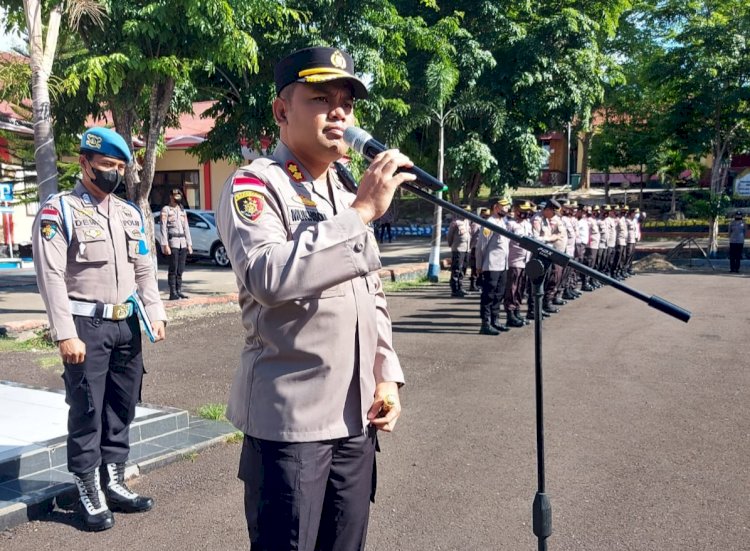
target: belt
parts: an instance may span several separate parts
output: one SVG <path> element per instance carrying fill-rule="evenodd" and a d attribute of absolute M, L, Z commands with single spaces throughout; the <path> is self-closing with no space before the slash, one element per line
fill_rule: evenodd
<path fill-rule="evenodd" d="M 117 321 L 126 319 L 133 315 L 134 311 L 132 301 L 120 304 L 104 304 L 103 307 L 102 319 L 112 320 Z M 97 303 L 83 302 L 82 301 L 70 300 L 71 314 L 86 317 L 94 317 L 96 313 Z"/>
<path fill-rule="evenodd" d="M 184 238 L 185 236 L 184 232 L 183 234 L 168 234 L 168 237 L 171 238 Z"/>

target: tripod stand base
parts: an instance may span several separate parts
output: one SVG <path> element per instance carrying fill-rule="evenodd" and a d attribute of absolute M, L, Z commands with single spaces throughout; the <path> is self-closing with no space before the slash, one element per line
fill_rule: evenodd
<path fill-rule="evenodd" d="M 552 533 L 552 514 L 551 503 L 548 496 L 544 493 L 537 492 L 533 504 L 533 531 L 539 540 L 539 549 L 542 550 L 546 549 L 546 540 Z"/>

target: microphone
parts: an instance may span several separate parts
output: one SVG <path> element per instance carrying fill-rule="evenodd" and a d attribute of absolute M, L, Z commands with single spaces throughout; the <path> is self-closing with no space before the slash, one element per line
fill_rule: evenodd
<path fill-rule="evenodd" d="M 366 131 L 358 127 L 350 126 L 344 131 L 343 138 L 345 143 L 354 150 L 364 156 L 368 161 L 372 161 L 374 157 L 380 153 L 389 149 L 387 146 L 377 141 Z M 413 174 L 417 177 L 416 182 L 433 191 L 446 191 L 449 187 L 420 168 L 415 166 L 407 169 L 400 169 L 396 172 L 405 172 Z"/>

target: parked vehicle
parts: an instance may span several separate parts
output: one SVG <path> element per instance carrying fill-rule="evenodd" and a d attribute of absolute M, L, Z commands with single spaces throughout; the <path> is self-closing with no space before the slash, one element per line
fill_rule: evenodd
<path fill-rule="evenodd" d="M 230 265 L 229 259 L 224 246 L 219 238 L 213 211 L 186 209 L 193 250 L 192 255 L 189 256 L 189 260 L 210 259 L 220 267 L 226 267 Z M 158 254 L 161 258 L 161 226 L 160 213 L 154 213 L 155 233 Z"/>

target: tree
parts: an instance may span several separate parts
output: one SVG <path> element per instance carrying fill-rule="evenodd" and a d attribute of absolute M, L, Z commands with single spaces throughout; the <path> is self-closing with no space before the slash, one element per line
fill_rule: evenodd
<path fill-rule="evenodd" d="M 105 7 L 94 0 L 72 0 L 66 4 L 61 1 L 45 4 L 40 0 L 23 0 L 23 8 L 27 29 L 31 75 L 32 119 L 34 124 L 34 138 L 38 193 L 41 200 L 57 191 L 58 185 L 57 157 L 56 155 L 49 87 L 49 80 L 52 73 L 62 18 L 65 15 L 71 28 L 76 29 L 82 22 L 87 21 L 94 25 L 101 25 L 105 14 Z M 10 23 L 17 22 L 19 7 L 14 0 L 0 4 L 5 9 L 11 12 Z M 46 36 L 42 22 L 43 15 L 47 15 Z"/>
<path fill-rule="evenodd" d="M 193 81 L 204 74 L 213 75 L 222 67 L 251 72 L 257 70 L 257 45 L 250 33 L 262 23 L 268 32 L 294 13 L 271 0 L 250 3 L 226 0 L 172 0 L 144 2 L 125 0 L 112 4 L 105 26 L 82 25 L 80 39 L 85 49 L 64 68 L 64 86 L 69 99 L 60 108 L 62 122 L 70 129 L 80 126 L 87 115 L 100 115 L 108 109 L 117 129 L 133 151 L 133 135 L 141 135 L 145 143 L 138 165 L 126 169 L 127 196 L 144 211 L 148 236 L 154 233 L 149 201 L 157 155 L 166 125 L 175 123 L 178 114 L 192 110 L 192 100 L 199 95 Z"/>
<path fill-rule="evenodd" d="M 700 174 L 700 163 L 694 160 L 690 154 L 683 148 L 675 144 L 670 144 L 666 143 L 656 152 L 655 159 L 657 169 L 656 171 L 659 176 L 662 183 L 667 185 L 672 189 L 670 214 L 673 218 L 676 214 L 676 189 L 679 183 L 685 179 L 683 174 L 688 171 L 690 179 L 697 179 Z"/>
<path fill-rule="evenodd" d="M 676 140 L 695 155 L 711 155 L 711 191 L 714 197 L 720 197 L 725 188 L 729 161 L 733 152 L 747 147 L 750 143 L 750 41 L 750 4 L 744 0 L 704 0 L 693 2 L 669 0 L 659 3 L 652 19 L 655 28 L 659 30 L 664 47 L 663 54 L 653 62 L 652 71 L 663 93 L 672 100 L 664 123 L 672 130 Z M 710 219 L 709 252 L 714 256 L 718 249 L 718 218 L 714 216 Z"/>

